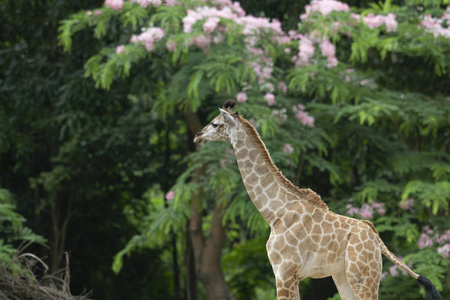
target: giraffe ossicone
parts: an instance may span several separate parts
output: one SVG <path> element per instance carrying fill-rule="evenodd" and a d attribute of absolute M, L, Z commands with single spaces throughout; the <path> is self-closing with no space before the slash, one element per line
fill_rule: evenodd
<path fill-rule="evenodd" d="M 268 255 L 276 280 L 277 300 L 300 300 L 299 282 L 305 278 L 320 278 L 332 276 L 342 300 L 361 300 L 378 299 L 378 292 L 382 269 L 382 254 L 399 267 L 407 272 L 424 286 L 429 299 L 441 299 L 440 295 L 433 284 L 425 277 L 414 272 L 404 263 L 388 250 L 370 221 L 360 220 L 333 213 L 315 192 L 309 189 L 300 189 L 286 179 L 274 164 L 263 142 L 253 125 L 237 113 L 233 113 L 234 101 L 227 100 L 220 110 L 220 114 L 215 118 L 196 135 L 194 142 L 201 143 L 208 141 L 230 141 L 233 147 L 244 185 L 252 201 L 271 227 L 271 233 L 266 245 Z"/>

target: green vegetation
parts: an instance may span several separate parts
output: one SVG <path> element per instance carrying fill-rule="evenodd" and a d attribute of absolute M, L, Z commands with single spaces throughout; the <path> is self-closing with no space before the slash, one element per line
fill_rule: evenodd
<path fill-rule="evenodd" d="M 450 14 L 447 1 L 401 1 L 332 3 L 325 11 L 319 1 L 305 10 L 306 1 L 242 1 L 240 5 L 225 1 L 149 1 L 78 1 L 46 0 L 40 1 L 0 1 L 1 33 L 0 92 L 0 263 L 11 261 L 23 241 L 35 241 L 25 250 L 45 259 L 52 274 L 65 266 L 65 250 L 70 254 L 71 288 L 75 295 L 91 289 L 95 299 L 213 299 L 219 292 L 231 299 L 275 299 L 275 283 L 264 248 L 269 228 L 250 200 L 244 189 L 231 147 L 225 143 L 209 143 L 197 148 L 192 137 L 217 114 L 225 99 L 238 99 L 237 111 L 256 125 L 276 165 L 294 184 L 317 191 L 334 212 L 372 220 L 387 246 L 417 272 L 430 278 L 446 300 L 450 294 L 450 223 L 449 219 L 450 183 L 450 69 Z M 423 299 L 413 278 L 404 275 L 386 260 L 379 299 Z M 305 280 L 300 286 L 305 299 L 325 299 L 334 295 L 327 282 Z"/>

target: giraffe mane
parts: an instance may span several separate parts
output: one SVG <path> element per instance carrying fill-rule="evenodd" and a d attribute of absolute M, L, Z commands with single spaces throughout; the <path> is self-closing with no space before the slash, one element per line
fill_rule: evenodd
<path fill-rule="evenodd" d="M 296 186 L 288 179 L 283 175 L 281 171 L 277 168 L 272 159 L 268 151 L 259 134 L 251 123 L 238 114 L 236 113 L 232 115 L 244 126 L 246 131 L 249 135 L 262 155 L 263 159 L 271 171 L 275 173 L 275 177 L 286 187 L 294 193 L 299 195 L 299 196 L 315 206 L 328 211 L 328 207 L 325 202 L 323 202 L 320 196 L 309 188 L 305 189 L 302 189 Z"/>

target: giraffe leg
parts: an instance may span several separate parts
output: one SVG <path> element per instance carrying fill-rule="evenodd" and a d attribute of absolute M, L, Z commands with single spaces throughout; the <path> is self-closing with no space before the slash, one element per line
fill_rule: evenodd
<path fill-rule="evenodd" d="M 371 238 L 369 233 L 367 238 L 361 238 L 357 236 L 351 237 L 347 246 L 345 268 L 346 279 L 352 290 L 358 300 L 378 300 L 378 292 L 381 274 L 382 261 L 380 248 L 374 247 L 375 242 Z"/>
<path fill-rule="evenodd" d="M 301 300 L 300 296 L 299 283 L 300 282 L 296 282 L 294 288 L 294 299 L 297 300 Z"/>
<path fill-rule="evenodd" d="M 339 273 L 335 275 L 332 276 L 334 282 L 338 290 L 340 296 L 342 300 L 355 300 L 357 299 L 349 283 L 348 283 L 345 270 L 344 270 Z"/>
<path fill-rule="evenodd" d="M 285 278 L 277 277 L 276 276 L 277 296 L 277 300 L 300 300 L 299 286 L 297 281 L 296 281 L 294 277 Z"/>

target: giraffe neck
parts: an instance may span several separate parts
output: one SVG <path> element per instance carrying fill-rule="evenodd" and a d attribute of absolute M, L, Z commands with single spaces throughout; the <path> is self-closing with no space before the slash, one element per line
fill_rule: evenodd
<path fill-rule="evenodd" d="M 271 226 L 276 220 L 278 215 L 284 214 L 286 198 L 280 195 L 286 195 L 286 189 L 283 185 L 282 178 L 286 180 L 280 173 L 273 163 L 268 152 L 259 136 L 251 125 L 248 121 L 243 121 L 248 123 L 246 127 L 242 122 L 231 136 L 231 143 L 234 149 L 237 161 L 243 182 L 250 197 L 256 207 Z"/>

